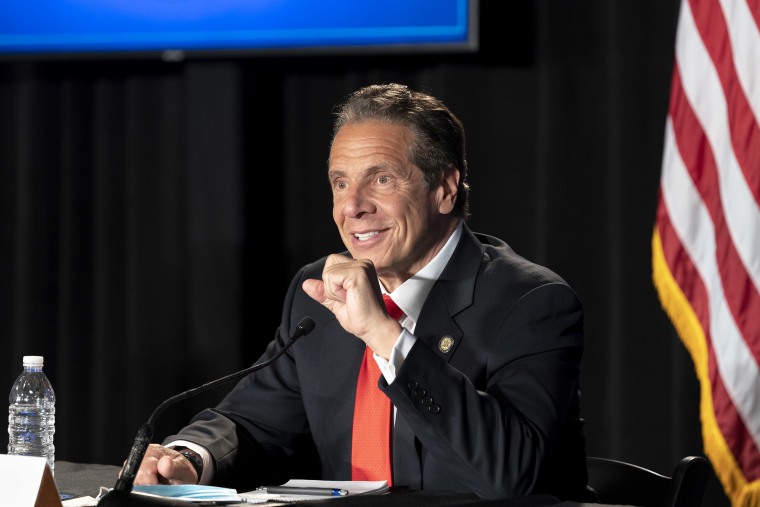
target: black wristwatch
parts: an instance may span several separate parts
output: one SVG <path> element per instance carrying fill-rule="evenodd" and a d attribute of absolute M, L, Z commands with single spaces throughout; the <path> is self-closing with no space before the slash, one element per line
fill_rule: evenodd
<path fill-rule="evenodd" d="M 192 465 L 196 472 L 198 477 L 198 483 L 202 475 L 203 469 L 203 461 L 200 455 L 193 451 L 188 448 L 182 448 L 177 451 L 184 456 Z"/>

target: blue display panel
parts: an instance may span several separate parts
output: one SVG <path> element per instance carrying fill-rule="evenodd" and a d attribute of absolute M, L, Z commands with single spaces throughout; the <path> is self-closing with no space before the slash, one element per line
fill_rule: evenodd
<path fill-rule="evenodd" d="M 442 51 L 474 51 L 477 47 L 477 0 L 41 0 L 37 1 L 9 0 L 0 2 L 0 54 L 68 54 L 116 53 L 209 52 L 342 52 L 355 49 Z"/>

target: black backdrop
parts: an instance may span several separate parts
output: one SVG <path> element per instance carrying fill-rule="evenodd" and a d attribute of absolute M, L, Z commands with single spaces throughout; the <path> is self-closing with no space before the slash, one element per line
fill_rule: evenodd
<path fill-rule="evenodd" d="M 477 54 L 421 54 L 213 57 L 171 63 L 137 57 L 0 61 L 0 319 L 2 386 L 9 390 L 25 354 L 42 354 L 57 394 L 56 457 L 61 460 L 121 464 L 140 425 L 164 398 L 251 364 L 274 334 L 287 284 L 299 265 L 342 247 L 331 219 L 326 163 L 332 108 L 346 93 L 371 82 L 399 81 L 437 94 L 458 114 L 467 128 L 472 201 L 471 228 L 503 237 L 520 253 L 559 272 L 575 287 L 585 305 L 587 344 L 582 382 L 589 454 L 633 461 L 666 474 L 683 454 L 702 454 L 698 386 L 692 362 L 659 304 L 650 275 L 650 240 L 655 214 L 678 9 L 678 1 L 481 1 L 482 50 Z M 157 427 L 156 440 L 177 427 L 201 407 L 217 401 L 226 387 L 166 410 Z M 725 501 L 713 479 L 711 505 Z"/>

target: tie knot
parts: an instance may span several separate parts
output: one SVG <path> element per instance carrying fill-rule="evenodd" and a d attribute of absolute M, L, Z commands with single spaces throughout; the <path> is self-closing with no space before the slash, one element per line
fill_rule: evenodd
<path fill-rule="evenodd" d="M 391 298 L 388 294 L 383 294 L 383 298 L 387 312 L 391 317 L 397 320 L 403 315 L 403 312 Z"/>

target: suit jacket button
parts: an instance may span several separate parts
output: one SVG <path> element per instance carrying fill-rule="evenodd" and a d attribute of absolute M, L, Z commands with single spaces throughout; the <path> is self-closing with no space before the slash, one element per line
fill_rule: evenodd
<path fill-rule="evenodd" d="M 419 384 L 417 381 L 410 381 L 408 384 L 409 389 L 414 390 L 415 390 L 418 388 Z"/>
<path fill-rule="evenodd" d="M 424 388 L 420 388 L 415 390 L 415 396 L 420 399 L 425 397 L 427 394 L 426 390 Z"/>
<path fill-rule="evenodd" d="M 441 412 L 441 408 L 440 405 L 436 404 L 434 404 L 429 407 L 429 411 L 433 414 L 437 414 Z"/>
<path fill-rule="evenodd" d="M 430 406 L 432 405 L 434 400 L 433 399 L 433 398 L 429 396 L 424 398 L 421 401 L 422 404 L 426 406 Z"/>

